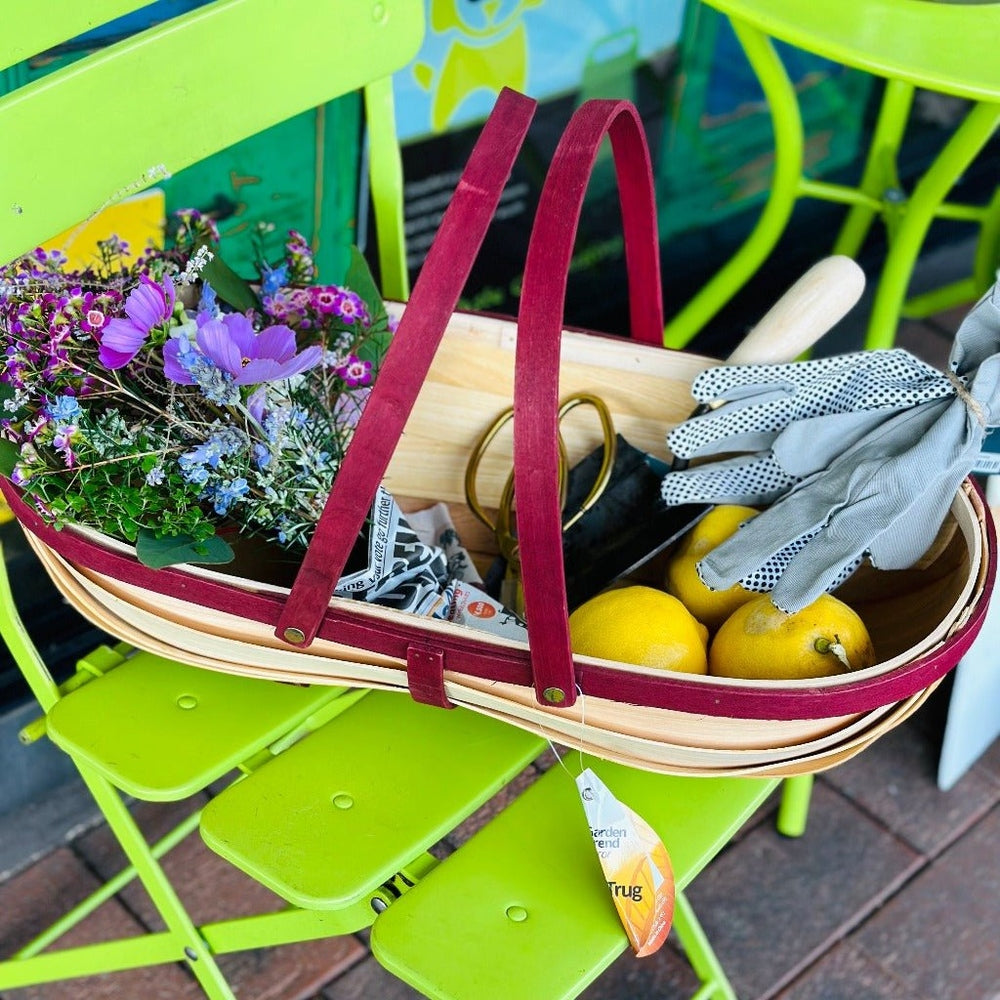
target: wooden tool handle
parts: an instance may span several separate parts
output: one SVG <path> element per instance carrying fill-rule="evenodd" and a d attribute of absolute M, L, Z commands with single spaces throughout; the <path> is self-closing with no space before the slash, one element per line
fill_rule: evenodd
<path fill-rule="evenodd" d="M 796 281 L 741 342 L 727 360 L 727 364 L 766 364 L 792 361 L 814 344 L 854 307 L 862 294 L 865 283 L 864 273 L 856 262 L 845 256 L 831 256 L 818 262 Z"/>

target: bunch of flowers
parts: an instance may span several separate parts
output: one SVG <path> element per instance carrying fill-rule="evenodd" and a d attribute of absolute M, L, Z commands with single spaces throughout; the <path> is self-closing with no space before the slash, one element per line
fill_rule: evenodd
<path fill-rule="evenodd" d="M 391 335 L 390 322 L 361 254 L 356 251 L 344 285 L 318 284 L 314 259 L 303 237 L 292 231 L 281 263 L 260 262 L 258 279 L 252 284 L 238 277 L 217 255 L 218 236 L 209 220 L 194 211 L 179 213 L 180 228 L 171 250 L 146 252 L 130 265 L 122 263 L 128 248 L 114 238 L 100 245 L 100 261 L 84 271 L 67 271 L 62 256 L 40 250 L 0 270 L 0 469 L 55 527 L 79 523 L 136 544 L 140 558 L 154 566 L 181 561 L 227 562 L 232 552 L 218 531 L 225 524 L 299 550 L 306 546 L 368 396 Z"/>

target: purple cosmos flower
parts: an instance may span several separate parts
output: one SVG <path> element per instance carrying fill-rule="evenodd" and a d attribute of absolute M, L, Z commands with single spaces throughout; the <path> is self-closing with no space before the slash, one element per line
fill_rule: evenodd
<path fill-rule="evenodd" d="M 101 335 L 99 358 L 102 364 L 109 369 L 121 368 L 130 362 L 138 352 L 154 327 L 168 319 L 172 315 L 175 297 L 174 286 L 169 276 L 164 274 L 162 286 L 143 274 L 139 284 L 129 295 L 125 303 L 127 319 L 115 318 L 107 322 Z"/>
<path fill-rule="evenodd" d="M 296 354 L 295 333 L 288 326 L 276 325 L 255 333 L 249 320 L 243 314 L 228 314 L 221 320 L 209 320 L 200 326 L 196 336 L 197 350 L 220 370 L 232 376 L 232 384 L 240 386 L 287 379 L 316 365 L 322 358 L 322 348 L 318 346 L 309 347 Z M 176 337 L 164 345 L 164 373 L 168 379 L 180 384 L 195 384 L 195 380 L 178 356 L 183 352 L 180 342 Z"/>

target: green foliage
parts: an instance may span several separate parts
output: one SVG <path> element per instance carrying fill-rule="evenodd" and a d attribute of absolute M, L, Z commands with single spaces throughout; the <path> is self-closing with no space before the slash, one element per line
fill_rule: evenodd
<path fill-rule="evenodd" d="M 142 459 L 129 456 L 120 456 L 103 464 L 84 465 L 72 470 L 35 471 L 28 483 L 30 493 L 39 498 L 50 512 L 57 528 L 72 523 L 86 523 L 111 536 L 135 542 L 141 529 L 165 537 L 188 536 L 200 542 L 215 535 L 215 526 L 202 507 L 199 486 L 185 482 L 179 474 L 171 474 L 154 490 L 146 482 Z"/>
<path fill-rule="evenodd" d="M 210 284 L 220 299 L 241 312 L 260 309 L 260 302 L 249 282 L 239 276 L 216 252 L 201 271 L 202 278 Z"/>
<path fill-rule="evenodd" d="M 351 247 L 351 261 L 344 281 L 345 285 L 359 295 L 364 302 L 370 317 L 369 333 L 357 349 L 357 356 L 363 361 L 372 362 L 373 370 L 377 371 L 378 364 L 388 349 L 392 336 L 389 326 L 389 321 L 385 306 L 365 257 L 357 247 Z"/>
<path fill-rule="evenodd" d="M 136 553 L 139 559 L 144 565 L 157 569 L 181 563 L 206 564 L 223 564 L 233 561 L 234 552 L 227 542 L 218 536 L 213 536 L 200 541 L 189 535 L 181 535 L 160 537 L 146 529 L 140 529 L 136 540 Z"/>
<path fill-rule="evenodd" d="M 351 261 L 343 284 L 354 291 L 361 297 L 368 309 L 372 322 L 372 326 L 378 328 L 380 324 L 386 322 L 386 313 L 383 300 L 372 275 L 366 259 L 357 247 L 351 247 Z"/>
<path fill-rule="evenodd" d="M 19 457 L 19 449 L 11 442 L 5 439 L 0 439 L 0 474 L 9 478 Z"/>

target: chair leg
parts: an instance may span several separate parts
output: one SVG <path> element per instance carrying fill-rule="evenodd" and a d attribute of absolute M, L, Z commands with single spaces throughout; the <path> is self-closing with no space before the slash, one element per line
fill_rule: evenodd
<path fill-rule="evenodd" d="M 733 26 L 765 93 L 771 114 L 775 149 L 774 171 L 767 203 L 754 229 L 734 255 L 681 310 L 666 326 L 664 342 L 667 347 L 683 348 L 736 293 L 757 270 L 771 252 L 785 229 L 800 191 L 804 152 L 804 131 L 795 90 L 770 40 L 760 31 L 734 20 Z"/>
<path fill-rule="evenodd" d="M 1000 188 L 999 186 L 984 211 L 975 256 L 973 278 L 975 285 L 974 295 L 970 298 L 976 298 L 988 289 L 996 279 L 998 266 L 1000 266 Z"/>
<path fill-rule="evenodd" d="M 100 906 L 136 878 L 136 871 L 133 865 L 128 865 L 115 876 L 105 881 L 101 886 L 17 952 L 14 958 L 18 959 L 29 958 L 42 952 L 50 945 L 92 913 Z M 200 816 L 200 810 L 187 818 L 149 849 L 157 860 L 197 829 Z"/>
<path fill-rule="evenodd" d="M 403 187 L 402 164 L 396 139 L 392 84 L 389 77 L 372 82 L 365 88 L 364 95 L 369 146 L 369 168 L 372 173 L 371 188 L 378 240 L 379 261 L 383 296 L 405 302 L 409 294 L 409 284 L 403 214 Z"/>
<path fill-rule="evenodd" d="M 984 103 L 974 105 L 917 185 L 893 236 L 874 301 L 865 344 L 866 349 L 888 348 L 892 346 L 912 271 L 931 222 L 951 189 L 1000 124 L 1000 105 Z"/>
<path fill-rule="evenodd" d="M 888 80 L 886 85 L 862 175 L 858 188 L 875 202 L 883 205 L 893 196 L 891 192 L 899 189 L 897 168 L 898 152 L 905 130 L 913 100 L 914 86 L 900 81 Z M 856 257 L 878 213 L 878 209 L 865 204 L 855 204 L 849 211 L 833 247 L 832 253 Z"/>
<path fill-rule="evenodd" d="M 217 963 L 214 956 L 203 939 L 150 849 L 121 796 L 109 782 L 88 767 L 77 762 L 80 773 L 139 878 L 164 921 L 174 942 L 175 961 L 185 962 L 210 1000 L 236 1000 Z"/>
<path fill-rule="evenodd" d="M 736 995 L 695 914 L 686 896 L 678 890 L 675 897 L 673 926 L 689 962 L 702 984 L 690 1000 L 737 1000 Z"/>
<path fill-rule="evenodd" d="M 813 784 L 813 774 L 805 774 L 788 778 L 783 782 L 781 800 L 776 820 L 777 831 L 787 837 L 799 837 L 805 832 Z"/>

